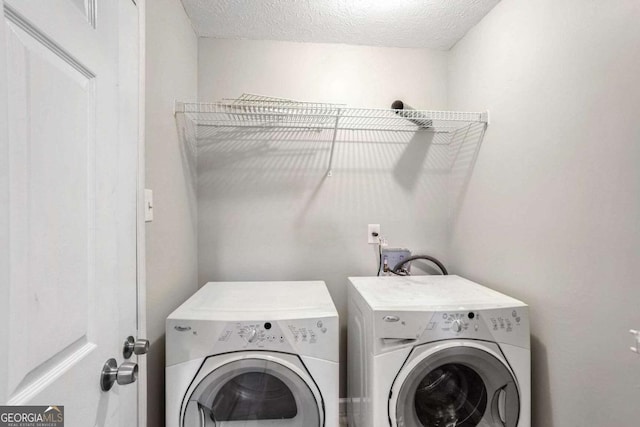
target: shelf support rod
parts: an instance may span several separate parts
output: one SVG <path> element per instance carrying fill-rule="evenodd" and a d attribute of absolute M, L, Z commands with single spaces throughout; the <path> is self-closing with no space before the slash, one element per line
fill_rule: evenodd
<path fill-rule="evenodd" d="M 332 168 L 334 153 L 335 144 L 336 140 L 340 117 L 342 112 L 342 109 L 338 108 L 337 110 L 335 124 L 334 129 L 331 146 L 330 153 L 329 162 L 327 170 L 327 176 L 330 177 L 332 176 Z"/>

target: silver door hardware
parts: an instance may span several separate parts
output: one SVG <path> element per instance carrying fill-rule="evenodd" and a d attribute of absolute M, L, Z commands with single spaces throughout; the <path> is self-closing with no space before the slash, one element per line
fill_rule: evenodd
<path fill-rule="evenodd" d="M 129 336 L 124 342 L 123 351 L 123 358 L 128 359 L 134 354 L 139 355 L 143 355 L 147 353 L 149 349 L 149 341 L 145 339 L 138 339 L 136 340 L 133 336 Z"/>
<path fill-rule="evenodd" d="M 138 364 L 131 362 L 124 362 L 119 368 L 115 359 L 111 358 L 103 365 L 100 382 L 102 391 L 109 391 L 116 382 L 120 385 L 124 385 L 133 383 L 137 380 L 138 374 Z"/>

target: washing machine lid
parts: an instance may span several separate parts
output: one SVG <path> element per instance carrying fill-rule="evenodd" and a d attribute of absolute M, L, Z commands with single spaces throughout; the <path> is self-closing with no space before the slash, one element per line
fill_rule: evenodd
<path fill-rule="evenodd" d="M 434 426 L 477 427 L 517 427 L 520 409 L 520 398 L 516 380 L 506 361 L 501 357 L 499 348 L 493 342 L 480 345 L 439 345 L 427 344 L 416 347 L 401 370 L 393 385 L 389 406 L 390 419 L 394 420 L 393 425 L 399 427 L 430 427 Z"/>
<path fill-rule="evenodd" d="M 522 302 L 474 282 L 456 275 L 426 275 L 420 276 L 348 277 L 351 284 L 373 310 L 386 311 L 437 311 L 458 310 L 462 308 L 469 310 L 475 310 L 520 307 L 527 306 Z"/>
<path fill-rule="evenodd" d="M 311 427 L 322 427 L 324 422 L 324 414 L 321 394 L 297 357 L 283 354 L 276 357 L 271 353 L 263 355 L 257 351 L 250 354 L 231 355 L 224 363 L 204 364 L 200 374 L 196 378 L 197 383 L 190 387 L 187 398 L 183 406 L 181 427 L 231 427 L 235 426 L 252 427 L 270 426 Z"/>

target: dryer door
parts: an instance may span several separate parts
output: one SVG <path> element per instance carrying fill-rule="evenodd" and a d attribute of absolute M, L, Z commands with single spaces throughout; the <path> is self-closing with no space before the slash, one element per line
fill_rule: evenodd
<path fill-rule="evenodd" d="M 184 411 L 181 427 L 229 427 L 238 426 L 247 427 L 276 426 L 307 427 L 321 427 L 323 418 L 321 399 L 315 385 L 308 376 L 297 367 L 283 360 L 279 363 L 271 358 L 249 358 L 243 357 L 221 365 L 201 379 L 189 397 Z"/>
<path fill-rule="evenodd" d="M 390 417 L 396 416 L 394 426 L 403 427 L 516 427 L 518 422 L 520 403 L 516 381 L 509 367 L 500 357 L 498 347 L 488 342 L 485 350 L 477 346 L 462 345 L 436 346 L 434 351 L 420 352 L 420 347 L 416 348 L 394 382 L 390 407 Z"/>

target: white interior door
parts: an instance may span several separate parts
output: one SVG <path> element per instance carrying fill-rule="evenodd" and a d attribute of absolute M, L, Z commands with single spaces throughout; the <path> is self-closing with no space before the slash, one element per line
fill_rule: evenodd
<path fill-rule="evenodd" d="M 137 384 L 117 385 L 107 393 L 100 389 L 100 372 L 106 360 L 113 357 L 121 365 L 123 341 L 129 335 L 136 336 L 136 216 L 138 152 L 137 9 L 132 0 L 4 0 L 4 18 L 0 42 L 0 241 L 0 405 L 64 405 L 65 426 L 137 426 Z"/>

